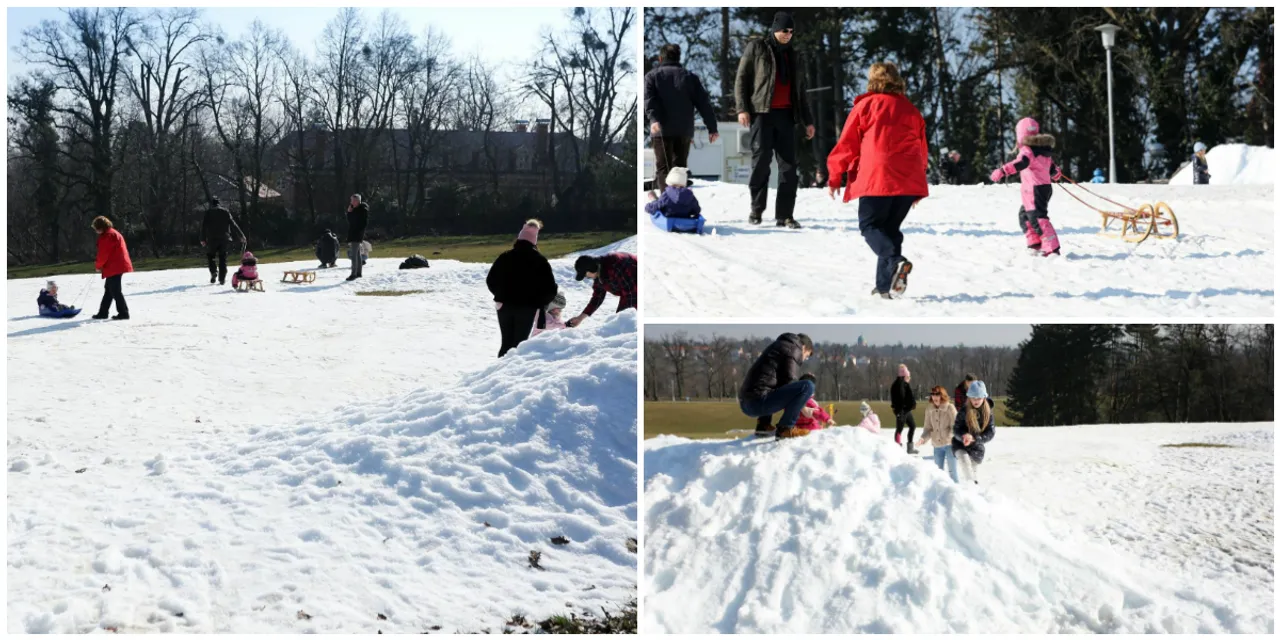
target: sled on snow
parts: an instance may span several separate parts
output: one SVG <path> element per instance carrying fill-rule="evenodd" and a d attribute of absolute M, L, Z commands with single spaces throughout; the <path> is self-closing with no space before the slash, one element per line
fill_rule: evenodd
<path fill-rule="evenodd" d="M 245 292 L 252 291 L 265 292 L 264 284 L 261 279 L 255 279 L 253 280 L 239 280 L 236 284 L 236 290 Z"/>
<path fill-rule="evenodd" d="M 1171 207 L 1164 202 L 1146 203 L 1135 209 L 1094 193 L 1065 175 L 1060 178 L 1073 185 L 1081 191 L 1120 208 L 1120 211 L 1101 209 L 1090 204 L 1075 194 L 1061 182 L 1057 184 L 1069 195 L 1101 216 L 1101 226 L 1098 235 L 1137 244 L 1153 237 L 1162 240 L 1179 238 L 1179 227 L 1177 219 Z"/>
<path fill-rule="evenodd" d="M 288 270 L 284 272 L 281 282 L 294 283 L 310 283 L 315 281 L 316 277 L 316 272 L 309 270 Z"/>
<path fill-rule="evenodd" d="M 652 222 L 660 229 L 668 232 L 683 233 L 702 234 L 706 220 L 703 216 L 699 215 L 695 218 L 682 218 L 678 217 L 670 218 L 659 212 L 651 215 Z"/>
<path fill-rule="evenodd" d="M 41 308 L 39 311 L 39 316 L 54 319 L 64 319 L 74 317 L 80 313 L 83 309 L 72 307 L 69 307 L 57 310 L 53 310 L 46 308 Z"/>

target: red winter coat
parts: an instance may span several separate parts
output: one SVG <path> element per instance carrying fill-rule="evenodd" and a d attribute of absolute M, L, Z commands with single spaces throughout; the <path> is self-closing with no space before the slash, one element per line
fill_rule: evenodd
<path fill-rule="evenodd" d="M 928 196 L 928 186 L 926 176 L 929 153 L 923 117 L 904 95 L 885 93 L 870 93 L 856 97 L 838 142 L 827 158 L 829 185 L 839 189 L 842 176 L 849 175 L 844 201 L 864 196 Z"/>
<path fill-rule="evenodd" d="M 97 242 L 97 256 L 94 267 L 100 271 L 103 279 L 134 271 L 133 267 L 124 238 L 119 232 L 112 228 L 99 235 Z"/>

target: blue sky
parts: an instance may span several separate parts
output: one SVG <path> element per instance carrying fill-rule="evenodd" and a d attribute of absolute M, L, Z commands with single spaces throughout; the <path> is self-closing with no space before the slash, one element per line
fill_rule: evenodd
<path fill-rule="evenodd" d="M 569 21 L 566 7 L 457 8 L 390 7 L 408 23 L 411 34 L 421 35 L 429 25 L 448 35 L 460 57 L 476 53 L 488 61 L 520 64 L 530 59 L 539 47 L 539 37 L 548 26 L 558 30 Z M 282 29 L 294 44 L 310 55 L 314 55 L 315 44 L 325 25 L 340 10 L 336 7 L 241 8 L 205 7 L 203 11 L 205 19 L 220 26 L 227 35 L 234 39 L 244 32 L 256 17 L 269 26 Z M 7 8 L 7 77 L 10 81 L 27 69 L 13 52 L 24 30 L 49 19 L 58 20 L 64 15 L 59 8 Z M 381 7 L 366 7 L 362 10 L 368 20 L 373 21 L 381 11 Z"/>
<path fill-rule="evenodd" d="M 759 324 L 711 324 L 685 325 L 645 324 L 645 339 L 659 339 L 663 336 L 682 331 L 690 336 L 710 337 L 717 335 L 735 338 L 750 337 L 774 337 L 785 332 L 807 333 L 817 342 L 855 343 L 860 334 L 872 345 L 921 344 L 932 346 L 1014 346 L 1031 335 L 1031 326 L 1027 324 L 959 324 L 938 325 L 934 324 L 870 324 L 818 325 L 800 323 L 787 325 Z"/>

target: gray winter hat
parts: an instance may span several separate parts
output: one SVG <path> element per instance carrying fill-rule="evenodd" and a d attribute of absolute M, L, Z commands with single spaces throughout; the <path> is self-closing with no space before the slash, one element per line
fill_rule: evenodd
<path fill-rule="evenodd" d="M 48 280 L 46 283 L 46 289 L 50 289 L 58 287 L 57 286 L 57 284 L 55 280 Z"/>
<path fill-rule="evenodd" d="M 564 309 L 567 305 L 567 300 L 563 293 L 558 292 L 555 296 L 552 302 L 547 305 L 546 309 L 549 311 L 553 309 Z"/>

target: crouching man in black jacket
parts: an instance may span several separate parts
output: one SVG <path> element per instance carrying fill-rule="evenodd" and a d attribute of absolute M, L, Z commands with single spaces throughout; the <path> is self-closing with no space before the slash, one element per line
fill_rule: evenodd
<path fill-rule="evenodd" d="M 739 393 L 740 408 L 747 417 L 757 418 L 756 436 L 775 435 L 781 439 L 808 435 L 808 429 L 795 429 L 795 424 L 807 402 L 815 393 L 814 382 L 799 379 L 799 367 L 814 352 L 811 338 L 804 334 L 783 333 L 768 347 L 752 366 L 748 372 Z M 776 428 L 770 424 L 773 412 L 783 411 Z"/>

